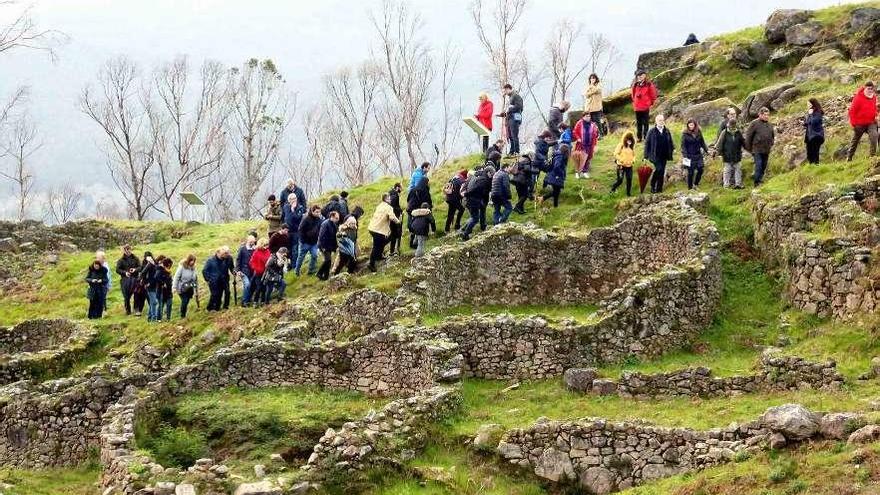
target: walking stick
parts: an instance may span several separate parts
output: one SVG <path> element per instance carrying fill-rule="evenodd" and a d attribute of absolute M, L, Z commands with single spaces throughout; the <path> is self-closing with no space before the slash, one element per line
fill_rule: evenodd
<path fill-rule="evenodd" d="M 194 292 L 197 308 L 197 310 L 200 310 L 200 305 L 199 292 L 197 288 L 193 290 L 195 291 Z"/>
<path fill-rule="evenodd" d="M 235 306 L 238 306 L 238 300 L 237 283 L 237 279 L 234 275 L 233 278 L 233 288 L 234 302 Z"/>

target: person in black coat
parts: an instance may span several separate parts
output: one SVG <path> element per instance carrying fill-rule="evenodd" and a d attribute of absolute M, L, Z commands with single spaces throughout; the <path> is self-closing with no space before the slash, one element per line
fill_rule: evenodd
<path fill-rule="evenodd" d="M 704 170 L 704 155 L 708 153 L 708 149 L 699 126 L 694 119 L 689 119 L 681 139 L 681 150 L 683 158 L 683 164 L 687 169 L 687 179 L 688 189 L 692 189 L 698 187 Z"/>
<path fill-rule="evenodd" d="M 318 238 L 322 219 L 319 205 L 312 205 L 308 213 L 303 218 L 298 228 L 300 243 L 299 251 L 296 258 L 295 269 L 296 276 L 300 276 L 301 272 L 301 268 L 307 253 L 310 255 L 310 262 L 308 270 L 309 275 L 314 274 L 316 271 L 318 252 Z"/>
<path fill-rule="evenodd" d="M 325 280 L 329 279 L 332 262 L 332 256 L 338 246 L 337 235 L 339 219 L 339 214 L 335 211 L 331 211 L 327 219 L 324 220 L 320 226 L 318 240 L 318 247 L 323 257 L 323 261 L 317 273 L 317 277 L 321 280 Z"/>
<path fill-rule="evenodd" d="M 410 189 L 407 198 L 407 227 L 410 231 L 410 236 L 409 243 L 411 249 L 415 249 L 416 245 L 415 236 L 411 233 L 412 213 L 413 211 L 420 208 L 421 204 L 426 203 L 430 204 L 429 208 L 433 208 L 429 185 L 429 178 L 423 177 L 415 187 Z"/>
<path fill-rule="evenodd" d="M 287 202 L 282 204 L 282 223 L 287 227 L 289 240 L 288 251 L 290 256 L 295 257 L 299 250 L 299 238 L 298 229 L 306 210 L 306 205 L 299 203 L 296 195 L 291 194 L 288 198 Z"/>
<path fill-rule="evenodd" d="M 229 271 L 226 259 L 230 257 L 230 249 L 226 246 L 222 246 L 215 251 L 215 255 L 209 258 L 203 266 L 202 275 L 208 286 L 210 294 L 207 311 L 219 311 L 221 308 L 222 299 L 224 288 L 228 288 L 229 280 Z"/>
<path fill-rule="evenodd" d="M 700 43 L 698 39 L 694 33 L 690 33 L 687 38 L 683 46 L 687 46 Z"/>
<path fill-rule="evenodd" d="M 651 193 L 662 193 L 665 178 L 666 166 L 667 162 L 673 158 L 673 154 L 675 149 L 671 133 L 665 125 L 665 119 L 663 115 L 658 115 L 655 120 L 655 126 L 649 130 L 645 139 L 644 157 L 654 165 L 654 169 L 651 179 Z"/>
<path fill-rule="evenodd" d="M 469 180 L 467 184 L 465 203 L 470 215 L 469 219 L 463 230 L 462 237 L 465 241 L 469 239 L 471 233 L 478 222 L 485 222 L 485 214 L 486 202 L 491 190 L 491 178 L 495 171 L 494 167 L 490 165 L 475 172 Z"/>
<path fill-rule="evenodd" d="M 157 269 L 157 260 L 153 258 L 149 252 L 146 251 L 143 262 L 143 266 L 139 275 L 139 280 L 145 290 L 147 305 L 147 321 L 157 321 L 159 309 L 158 302 L 158 294 L 157 290 L 158 286 L 156 275 Z M 162 256 L 160 254 L 158 261 L 161 261 Z"/>
<path fill-rule="evenodd" d="M 553 105 L 548 113 L 547 130 L 558 140 L 561 134 L 560 125 L 563 123 L 565 111 L 566 113 L 570 107 L 570 103 L 564 99 L 559 104 Z"/>
<path fill-rule="evenodd" d="M 551 190 L 551 196 L 553 199 L 553 206 L 558 208 L 559 198 L 565 183 L 567 171 L 567 166 L 570 154 L 570 145 L 562 143 L 559 147 L 552 160 L 552 164 L 544 180 L 544 187 L 550 186 Z"/>
<path fill-rule="evenodd" d="M 340 201 L 340 197 L 337 195 L 332 195 L 328 203 L 322 208 L 321 213 L 324 218 L 328 218 L 331 211 L 336 211 L 341 218 L 343 211 L 343 207 Z"/>
<path fill-rule="evenodd" d="M 289 200 L 289 197 L 292 193 L 297 199 L 297 203 L 304 208 L 307 203 L 306 196 L 302 188 L 300 188 L 295 182 L 292 178 L 287 180 L 287 185 L 283 188 L 279 194 L 279 201 L 281 205 L 287 204 Z"/>
<path fill-rule="evenodd" d="M 494 144 L 488 147 L 484 154 L 484 160 L 488 160 L 489 155 L 494 152 L 496 152 L 500 155 L 504 154 L 503 153 L 503 148 L 504 140 L 498 139 Z"/>
<path fill-rule="evenodd" d="M 459 173 L 452 177 L 444 188 L 444 192 L 445 200 L 448 206 L 448 211 L 444 231 L 444 233 L 448 233 L 453 224 L 456 231 L 460 230 L 461 226 L 461 218 L 465 209 L 462 200 L 461 188 L 462 188 L 467 179 L 467 170 L 460 170 Z"/>
<path fill-rule="evenodd" d="M 391 223 L 391 231 L 388 239 L 389 251 L 389 257 L 399 253 L 403 230 L 401 223 Z M 396 183 L 388 193 L 389 195 L 389 203 L 395 215 L 398 219 L 402 219 L 403 210 L 400 203 L 400 195 L 402 191 L 402 187 L 400 183 Z"/>
<path fill-rule="evenodd" d="M 87 314 L 89 319 L 98 319 L 102 317 L 104 309 L 104 302 L 106 286 L 108 279 L 107 269 L 103 265 L 100 260 L 95 259 L 89 267 L 84 281 L 88 284 L 88 293 L 89 305 Z"/>
<path fill-rule="evenodd" d="M 524 107 L 523 98 L 513 88 L 511 84 L 505 84 L 502 89 L 503 94 L 509 98 L 507 110 L 498 116 L 506 118 L 507 133 L 509 142 L 509 154 L 514 156 L 520 154 L 519 139 L 519 132 L 520 126 L 523 120 L 523 113 Z"/>
<path fill-rule="evenodd" d="M 524 208 L 525 202 L 528 200 L 531 187 L 533 167 L 532 160 L 534 153 L 527 152 L 520 157 L 511 174 L 510 181 L 514 186 L 517 192 L 518 200 L 512 211 L 521 214 L 527 213 Z"/>
<path fill-rule="evenodd" d="M 815 164 L 819 163 L 821 147 L 825 140 L 825 122 L 823 109 L 817 99 L 809 98 L 809 109 L 804 121 L 806 150 L 808 163 Z"/>
<path fill-rule="evenodd" d="M 123 246 L 123 256 L 116 262 L 115 272 L 119 275 L 121 291 L 123 296 L 126 315 L 131 315 L 132 311 L 131 302 L 132 296 L 134 295 L 137 282 L 137 275 L 140 265 L 140 261 L 137 256 L 132 253 L 131 246 L 127 244 Z"/>
<path fill-rule="evenodd" d="M 173 278 L 170 270 L 173 264 L 171 258 L 164 258 L 157 268 L 156 276 L 157 280 L 157 291 L 159 303 L 158 320 L 156 321 L 161 321 L 163 312 L 164 312 L 166 321 L 170 321 L 173 303 Z"/>

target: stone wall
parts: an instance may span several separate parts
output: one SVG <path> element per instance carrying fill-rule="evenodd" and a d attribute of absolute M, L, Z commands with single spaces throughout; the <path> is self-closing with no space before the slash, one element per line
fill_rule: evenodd
<path fill-rule="evenodd" d="M 597 303 L 631 281 L 648 276 L 667 266 L 699 262 L 718 242 L 718 234 L 711 222 L 680 201 L 671 201 L 648 206 L 611 227 L 594 229 L 583 235 L 557 235 L 532 226 L 509 223 L 496 227 L 466 243 L 443 246 L 433 249 L 404 279 L 403 292 L 421 297 L 427 309 L 436 311 L 462 305 L 513 304 L 572 304 Z"/>
<path fill-rule="evenodd" d="M 151 243 L 157 241 L 157 233 L 149 227 L 120 227 L 106 222 L 94 220 L 82 220 L 59 225 L 49 226 L 37 221 L 11 222 L 0 221 L 0 251 L 52 250 L 93 250 L 110 248 L 128 243 L 133 244 Z"/>
<path fill-rule="evenodd" d="M 301 303 L 293 305 L 285 312 L 276 330 L 276 335 L 285 340 L 317 341 L 336 340 L 351 340 L 385 328 L 391 324 L 407 304 L 401 297 L 392 296 L 376 290 L 367 288 L 351 292 L 338 301 L 324 300 L 311 303 Z"/>
<path fill-rule="evenodd" d="M 754 208 L 756 245 L 767 262 L 782 269 L 782 275 L 787 284 L 785 292 L 788 300 L 797 308 L 823 317 L 848 318 L 859 312 L 873 312 L 880 298 L 880 273 L 873 266 L 873 257 L 880 242 L 880 220 L 876 215 L 880 193 L 880 176 L 874 176 L 855 184 L 849 185 L 841 192 L 829 188 L 817 193 L 806 195 L 793 202 L 773 203 L 758 200 Z"/>
<path fill-rule="evenodd" d="M 27 320 L 13 327 L 0 328 L 0 385 L 60 372 L 74 364 L 87 350 L 96 337 L 98 332 L 93 329 L 80 326 L 68 320 L 40 320 Z"/>
<path fill-rule="evenodd" d="M 572 421 L 558 421 L 540 420 L 531 427 L 508 431 L 496 448 L 502 458 L 512 464 L 532 471 L 539 477 L 558 483 L 576 485 L 587 493 L 606 494 L 669 476 L 701 469 L 734 460 L 740 453 L 754 453 L 771 445 L 776 449 L 788 442 L 797 442 L 816 437 L 843 439 L 864 420 L 855 415 L 845 413 L 822 415 L 811 412 L 798 405 L 789 404 L 769 409 L 759 420 L 706 431 L 697 431 L 689 429 L 656 427 L 645 423 L 616 423 L 598 419 L 584 419 Z"/>

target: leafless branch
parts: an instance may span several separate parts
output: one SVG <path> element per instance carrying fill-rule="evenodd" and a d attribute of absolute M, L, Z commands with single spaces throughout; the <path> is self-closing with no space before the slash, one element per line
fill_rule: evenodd
<path fill-rule="evenodd" d="M 0 1 L 0 13 L 6 13 L 0 17 L 12 19 L 8 24 L 0 24 L 0 53 L 11 51 L 15 49 L 28 49 L 41 51 L 47 54 L 53 62 L 57 60 L 57 54 L 56 49 L 69 40 L 68 36 L 60 31 L 40 28 L 32 12 L 33 6 L 14 0 Z"/>

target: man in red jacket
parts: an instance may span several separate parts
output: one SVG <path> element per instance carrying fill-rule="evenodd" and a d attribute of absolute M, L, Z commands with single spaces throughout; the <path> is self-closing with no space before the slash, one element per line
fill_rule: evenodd
<path fill-rule="evenodd" d="M 850 123 L 853 128 L 853 136 L 849 148 L 847 162 L 852 160 L 863 134 L 867 133 L 869 138 L 870 155 L 875 157 L 877 148 L 878 132 L 876 118 L 877 120 L 877 100 L 875 84 L 869 80 L 864 86 L 857 91 L 849 109 L 849 115 Z"/>
<path fill-rule="evenodd" d="M 636 115 L 637 137 L 638 142 L 641 142 L 647 134 L 650 124 L 650 117 L 649 113 L 658 96 L 656 87 L 653 82 L 647 78 L 647 73 L 643 70 L 639 70 L 631 89 L 631 94 L 633 106 Z"/>

